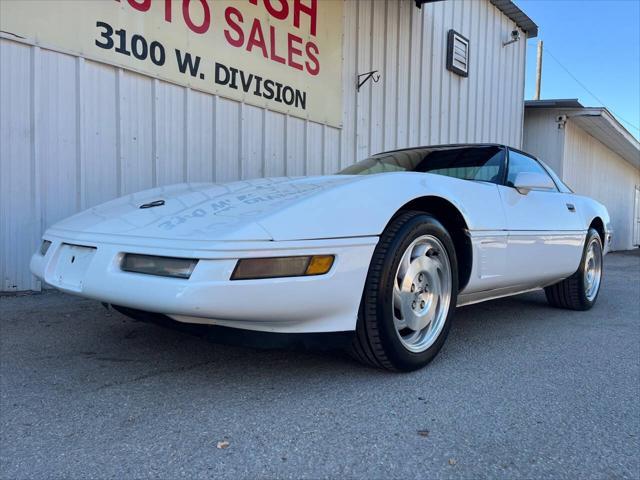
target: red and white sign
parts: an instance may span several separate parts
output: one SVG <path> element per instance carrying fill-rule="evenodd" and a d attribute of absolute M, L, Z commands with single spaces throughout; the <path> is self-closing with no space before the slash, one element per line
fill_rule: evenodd
<path fill-rule="evenodd" d="M 334 126 L 340 126 L 342 115 L 341 73 L 342 69 L 342 0 L 42 0 L 14 1 L 0 1 L 0 28 L 5 36 L 126 68 L 192 88 Z"/>

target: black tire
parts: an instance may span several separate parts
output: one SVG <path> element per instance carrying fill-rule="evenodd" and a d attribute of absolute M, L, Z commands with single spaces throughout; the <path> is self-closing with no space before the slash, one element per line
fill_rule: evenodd
<path fill-rule="evenodd" d="M 364 364 L 393 371 L 412 371 L 423 367 L 433 359 L 442 347 L 449 331 L 457 300 L 458 286 L 458 269 L 454 244 L 449 234 L 442 224 L 431 215 L 415 211 L 407 211 L 399 214 L 391 221 L 383 233 L 373 255 L 363 293 L 356 330 L 350 350 L 351 355 Z M 394 325 L 392 301 L 395 276 L 404 253 L 414 240 L 422 235 L 431 235 L 437 238 L 445 248 L 449 261 L 451 276 L 451 284 L 450 301 L 443 327 L 433 344 L 424 351 L 415 353 L 407 349 L 401 341 Z"/>
<path fill-rule="evenodd" d="M 601 279 L 594 297 L 589 299 L 586 293 L 584 278 L 585 276 L 585 261 L 589 246 L 592 242 L 596 242 L 602 257 L 602 241 L 596 229 L 590 228 L 586 237 L 579 268 L 573 275 L 560 282 L 553 285 L 549 286 L 544 289 L 547 300 L 550 305 L 559 308 L 583 311 L 591 309 L 595 303 L 599 294 L 601 283 Z"/>

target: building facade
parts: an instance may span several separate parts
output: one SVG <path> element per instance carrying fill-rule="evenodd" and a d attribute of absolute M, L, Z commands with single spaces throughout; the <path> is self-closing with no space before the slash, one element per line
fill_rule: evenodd
<path fill-rule="evenodd" d="M 511 1 L 495 0 L 425 2 L 412 0 L 271 0 L 222 0 L 182 1 L 182 22 L 179 9 L 168 10 L 174 3 L 157 0 L 105 0 L 79 3 L 65 16 L 58 10 L 46 12 L 50 2 L 0 2 L 0 161 L 0 291 L 37 290 L 42 288 L 29 272 L 29 260 L 46 228 L 62 218 L 115 197 L 157 186 L 183 182 L 221 182 L 258 177 L 330 174 L 375 152 L 410 146 L 466 142 L 495 142 L 520 147 L 522 142 L 526 36 L 536 36 L 536 27 Z M 184 59 L 182 44 L 218 58 L 204 74 Z M 280 104 L 268 96 L 267 80 L 272 78 L 271 91 L 283 84 Z M 235 61 L 239 75 L 251 71 L 251 86 L 243 86 L 248 75 L 230 81 Z M 166 70 L 174 49 L 179 71 Z M 99 20 L 87 26 L 87 39 L 82 22 L 94 15 Z M 287 100 L 287 85 L 296 86 Z M 211 52 L 203 38 L 210 34 Z M 308 112 L 295 109 L 308 103 Z M 222 21 L 227 28 L 213 28 Z M 171 41 L 181 48 L 169 49 Z M 203 84 L 214 77 L 216 84 Z"/>
<path fill-rule="evenodd" d="M 612 250 L 627 250 L 640 245 L 640 144 L 605 108 L 585 108 L 576 100 L 542 100 L 525 102 L 525 115 L 523 148 L 551 166 L 568 186 L 577 193 L 589 196 L 603 203 L 609 211 L 613 230 Z"/>

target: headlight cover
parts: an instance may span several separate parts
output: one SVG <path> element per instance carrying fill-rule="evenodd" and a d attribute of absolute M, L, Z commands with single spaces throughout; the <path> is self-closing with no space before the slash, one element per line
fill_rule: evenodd
<path fill-rule="evenodd" d="M 296 256 L 241 259 L 238 261 L 231 277 L 231 280 L 247 280 L 271 278 L 305 276 L 312 276 L 326 274 L 331 268 L 334 262 L 334 255 L 315 255 L 311 256 Z"/>
<path fill-rule="evenodd" d="M 121 261 L 121 269 L 124 271 L 159 276 L 187 279 L 190 277 L 198 261 L 194 259 L 167 257 L 126 253 Z"/>

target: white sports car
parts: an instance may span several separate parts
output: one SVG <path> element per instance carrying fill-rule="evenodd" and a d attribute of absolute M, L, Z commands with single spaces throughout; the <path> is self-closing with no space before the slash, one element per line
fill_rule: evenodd
<path fill-rule="evenodd" d="M 594 306 L 601 283 L 603 257 L 612 241 L 607 208 L 592 199 L 574 194 L 546 165 L 523 152 L 500 145 L 478 144 L 411 148 L 374 155 L 332 176 L 260 179 L 223 184 L 182 184 L 154 189 L 116 199 L 73 216 L 49 228 L 31 262 L 32 272 L 54 288 L 107 303 L 135 318 L 160 318 L 175 323 L 207 325 L 224 336 L 231 332 L 259 336 L 261 342 L 313 334 L 348 341 L 352 354 L 365 363 L 393 370 L 412 370 L 424 366 L 436 355 L 446 339 L 455 307 L 543 288 L 551 305 L 582 311 Z"/>

